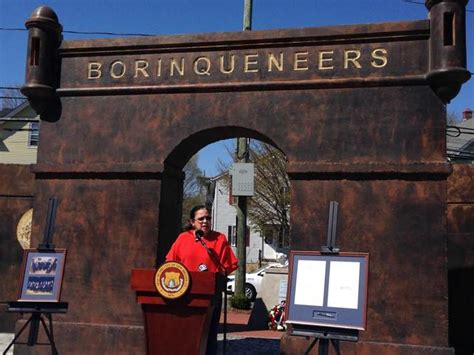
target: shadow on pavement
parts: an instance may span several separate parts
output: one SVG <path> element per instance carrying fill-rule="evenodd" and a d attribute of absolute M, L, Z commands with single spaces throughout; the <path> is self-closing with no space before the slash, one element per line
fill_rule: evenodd
<path fill-rule="evenodd" d="M 264 303 L 261 298 L 257 298 L 254 303 L 250 316 L 248 324 L 248 330 L 264 330 L 268 329 L 268 312 Z"/>
<path fill-rule="evenodd" d="M 265 355 L 280 354 L 280 341 L 275 339 L 249 338 L 241 338 L 239 339 L 227 339 L 226 348 L 226 355 L 256 355 L 258 354 Z M 223 342 L 221 339 L 218 343 L 218 354 L 223 354 Z"/>

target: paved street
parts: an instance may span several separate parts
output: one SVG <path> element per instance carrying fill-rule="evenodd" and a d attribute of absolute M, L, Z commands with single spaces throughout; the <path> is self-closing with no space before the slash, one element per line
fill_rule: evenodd
<path fill-rule="evenodd" d="M 264 355 L 279 354 L 280 341 L 279 339 L 261 338 L 257 338 L 237 336 L 228 336 L 226 346 L 226 355 Z M 223 353 L 223 346 L 222 335 L 219 335 L 218 348 L 219 355 Z"/>

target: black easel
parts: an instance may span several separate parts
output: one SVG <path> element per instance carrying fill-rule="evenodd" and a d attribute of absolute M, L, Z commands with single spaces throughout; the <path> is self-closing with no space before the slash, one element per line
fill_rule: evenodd
<path fill-rule="evenodd" d="M 19 344 L 31 346 L 38 345 L 51 345 L 51 353 L 54 355 L 58 354 L 54 339 L 52 317 L 52 313 L 66 313 L 68 308 L 68 303 L 64 302 L 55 303 L 43 302 L 9 302 L 7 312 L 14 312 L 23 314 L 26 313 L 31 313 L 30 317 L 4 351 L 2 355 L 6 355 L 11 346 L 15 344 Z M 40 323 L 41 323 L 50 343 L 39 343 L 38 338 Z M 15 342 L 26 329 L 28 325 L 30 325 L 27 343 L 22 343 Z M 45 321 L 45 317 L 48 322 L 48 326 Z"/>
<path fill-rule="evenodd" d="M 224 273 L 226 285 L 224 287 L 224 315 L 223 336 L 223 355 L 226 355 L 227 330 L 227 287 L 228 275 L 227 271 L 218 258 L 214 251 L 209 248 L 203 239 L 201 235 L 195 233 L 196 237 L 196 241 L 199 241 L 202 246 L 206 249 L 208 254 L 215 263 Z"/>
<path fill-rule="evenodd" d="M 358 341 L 358 330 L 326 327 L 298 325 L 292 329 L 292 335 L 304 336 L 307 338 L 313 338 L 313 340 L 307 349 L 304 354 L 308 355 L 319 339 L 318 355 L 328 355 L 329 351 L 329 346 L 331 343 L 337 355 L 340 355 L 340 346 L 339 341 Z"/>
<path fill-rule="evenodd" d="M 19 344 L 31 346 L 38 345 L 50 345 L 52 354 L 57 355 L 58 353 L 54 340 L 52 316 L 53 313 L 66 313 L 68 308 L 68 303 L 64 302 L 34 302 L 17 301 L 13 302 L 9 302 L 7 312 L 26 313 L 31 313 L 30 317 L 2 354 L 5 355 L 13 344 Z M 43 242 L 37 248 L 39 252 L 53 252 L 55 247 L 52 243 L 52 239 L 57 206 L 57 197 L 49 198 L 46 224 L 44 229 Z M 50 343 L 38 343 L 38 335 L 41 322 Z M 27 327 L 30 324 L 28 339 L 27 343 L 15 343 L 19 337 Z M 46 325 L 45 318 L 48 320 L 49 327 Z"/>
<path fill-rule="evenodd" d="M 40 243 L 38 247 L 38 251 L 50 252 L 54 250 L 55 245 L 52 243 L 52 239 L 54 230 L 54 226 L 56 214 L 57 204 L 57 197 L 49 198 L 48 205 L 47 218 L 43 236 L 43 243 Z"/>
<path fill-rule="evenodd" d="M 310 353 L 310 352 L 319 339 L 318 355 L 327 355 L 329 352 L 329 344 L 331 343 L 335 350 L 336 354 L 340 354 L 339 340 L 354 341 L 358 341 L 358 330 L 324 327 L 306 326 L 297 326 L 297 328 L 293 330 L 293 334 L 297 335 L 301 335 L 314 338 L 307 350 L 305 351 L 305 355 Z M 329 254 L 336 255 L 340 253 L 340 248 L 336 246 L 336 237 L 338 213 L 338 202 L 334 201 L 330 201 L 329 212 L 327 236 L 327 245 L 321 246 L 321 254 Z"/>
<path fill-rule="evenodd" d="M 328 224 L 327 237 L 327 245 L 321 247 L 321 254 L 337 254 L 341 251 L 339 247 L 335 246 L 336 240 L 337 225 L 338 215 L 338 202 L 334 201 L 330 201 L 329 212 Z"/>

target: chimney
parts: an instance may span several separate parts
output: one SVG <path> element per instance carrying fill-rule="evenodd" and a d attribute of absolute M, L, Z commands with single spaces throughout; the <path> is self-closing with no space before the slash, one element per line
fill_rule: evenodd
<path fill-rule="evenodd" d="M 463 121 L 464 121 L 468 120 L 472 118 L 472 110 L 468 108 L 466 108 L 463 112 Z"/>

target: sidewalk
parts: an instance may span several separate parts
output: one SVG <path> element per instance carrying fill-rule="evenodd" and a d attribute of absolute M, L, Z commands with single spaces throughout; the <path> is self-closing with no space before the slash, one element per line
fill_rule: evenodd
<path fill-rule="evenodd" d="M 13 339 L 14 338 L 14 334 L 10 333 L 0 333 L 0 352 L 3 353 L 3 352 Z M 7 354 L 8 355 L 13 355 L 13 345 L 9 350 Z"/>
<path fill-rule="evenodd" d="M 258 312 L 258 305 L 254 305 L 253 311 L 238 311 L 229 309 L 227 315 L 227 324 L 226 331 L 227 335 L 226 350 L 227 355 L 275 355 L 280 353 L 280 339 L 285 332 L 279 331 L 273 331 L 268 329 L 267 324 L 266 312 Z M 221 312 L 218 341 L 218 350 L 219 354 L 223 354 L 223 332 L 224 314 Z"/>
<path fill-rule="evenodd" d="M 255 338 L 280 339 L 285 332 L 269 330 L 267 326 L 267 319 L 256 321 L 253 320 L 252 311 L 243 311 L 229 310 L 227 316 L 227 336 L 251 337 Z M 221 315 L 219 329 L 219 334 L 223 333 L 224 314 L 222 312 Z"/>

